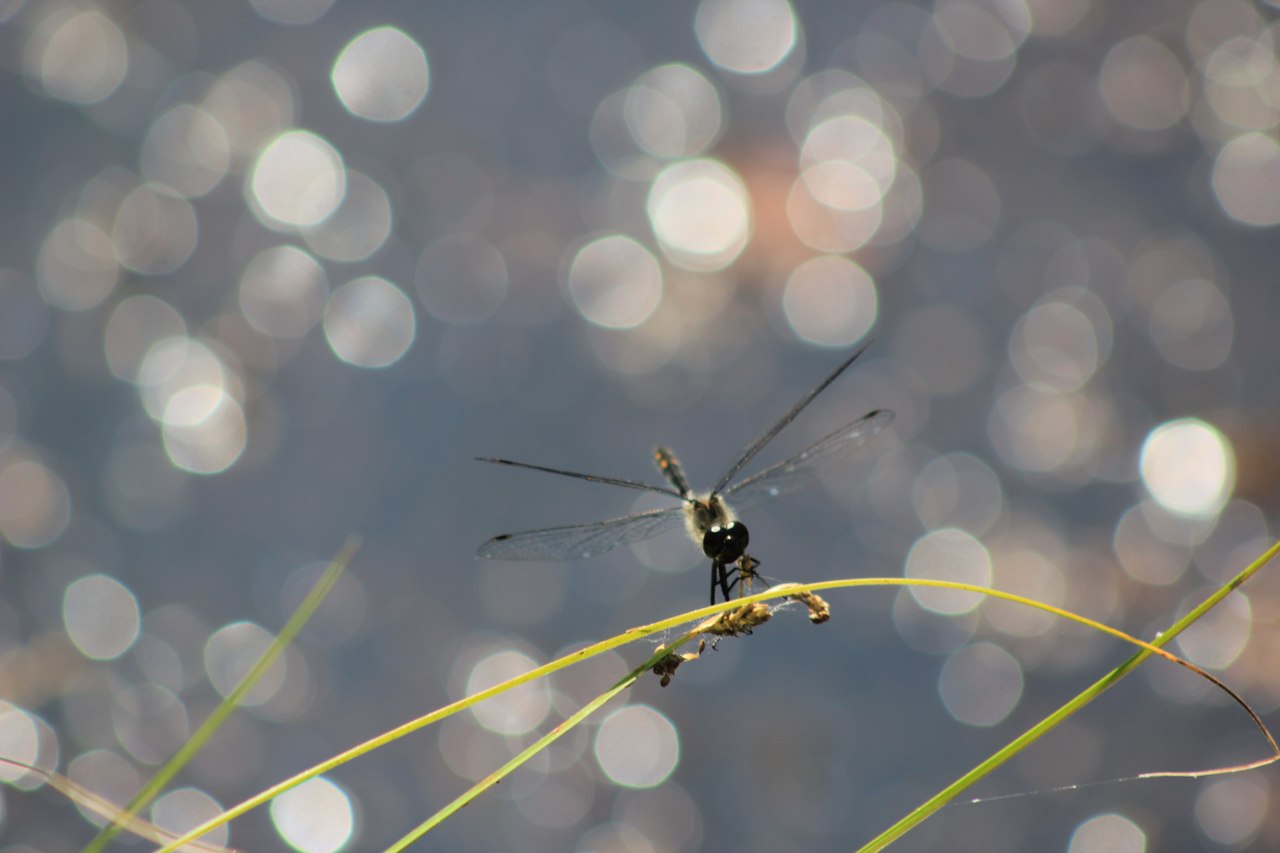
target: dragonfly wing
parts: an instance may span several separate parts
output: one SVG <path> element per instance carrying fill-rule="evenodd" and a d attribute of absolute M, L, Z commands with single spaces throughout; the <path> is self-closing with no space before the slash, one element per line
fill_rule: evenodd
<path fill-rule="evenodd" d="M 616 547 L 648 539 L 681 524 L 684 516 L 682 507 L 677 506 L 624 516 L 586 524 L 547 528 L 500 535 L 489 540 L 479 548 L 478 555 L 485 558 L 507 560 L 537 560 L 554 561 L 590 557 L 609 551 Z"/>
<path fill-rule="evenodd" d="M 840 460 L 851 454 L 871 437 L 889 425 L 894 417 L 890 410 L 877 410 L 835 431 L 795 456 L 761 471 L 730 487 L 722 493 L 735 509 L 750 507 L 779 496 L 796 492 L 818 482 L 818 471 L 826 465 Z"/>

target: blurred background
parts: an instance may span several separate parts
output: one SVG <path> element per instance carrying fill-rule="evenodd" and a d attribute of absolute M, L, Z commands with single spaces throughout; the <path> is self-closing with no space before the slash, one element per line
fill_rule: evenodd
<path fill-rule="evenodd" d="M 762 0 L 596 4 L 247 0 L 214 3 L 0 0 L 0 361 L 0 749 L 123 803 L 235 684 L 350 533 L 365 536 L 355 563 L 295 647 L 147 817 L 178 830 L 376 733 L 602 637 L 706 603 L 708 561 L 679 533 L 565 565 L 479 561 L 475 549 L 495 533 L 588 521 L 663 505 L 643 494 L 472 461 L 486 455 L 657 483 L 652 447 L 674 447 L 695 486 L 712 484 L 747 443 L 863 342 L 872 348 L 756 461 L 757 470 L 874 408 L 893 408 L 897 421 L 814 488 L 747 515 L 762 572 L 786 581 L 899 575 L 961 579 L 1021 592 L 1150 637 L 1267 547 L 1279 480 L 1280 32 L 1271 3 L 1026 0 L 831 4 Z M 815 629 L 797 607 L 681 669 L 666 690 L 653 677 L 434 832 L 434 849 L 555 851 L 846 850 L 865 840 L 1131 653 L 1121 644 L 1036 612 L 966 597 L 868 589 L 831 594 L 832 622 Z M 386 747 L 245 817 L 212 840 L 251 850 L 366 850 L 390 843 L 642 660 L 649 646 L 624 649 Z M 1274 771 L 1199 780 L 1128 782 L 947 809 L 901 843 L 901 850 L 1264 850 L 1280 845 Z M 1168 664 L 1153 663 L 970 793 L 989 796 L 1255 759 L 1267 748 L 1242 712 L 1204 681 Z M 1266 572 L 1178 641 L 1176 650 L 1220 674 L 1277 724 L 1280 587 Z M 36 776 L 3 767 L 1 850 L 78 850 L 94 827 Z"/>

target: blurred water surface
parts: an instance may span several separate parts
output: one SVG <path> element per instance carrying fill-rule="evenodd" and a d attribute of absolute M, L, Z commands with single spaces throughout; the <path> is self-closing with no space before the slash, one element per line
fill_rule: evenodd
<path fill-rule="evenodd" d="M 358 559 L 295 647 L 148 817 L 178 830 L 366 737 L 599 638 L 704 602 L 707 561 L 678 534 L 567 565 L 480 562 L 475 547 L 497 533 L 652 509 L 648 496 L 473 462 L 478 454 L 650 481 L 653 445 L 674 446 L 695 485 L 709 486 L 749 441 L 862 341 L 874 347 L 763 455 L 767 465 L 872 408 L 893 408 L 896 425 L 815 489 L 751 512 L 752 550 L 779 579 L 893 576 L 961 578 L 1017 591 L 1150 636 L 1265 548 L 1280 470 L 1276 268 L 1280 268 L 1280 28 L 1270 3 L 1035 0 L 815 4 L 748 0 L 624 4 L 238 0 L 215 3 L 0 0 L 0 198 L 0 666 L 2 750 L 123 802 L 233 687 L 350 532 L 366 536 Z M 440 850 L 850 850 L 1129 653 L 1114 643 L 1008 604 L 925 592 L 833 594 L 833 621 L 815 629 L 796 610 L 684 667 L 665 691 L 652 678 L 435 832 Z M 388 844 L 642 659 L 631 648 L 474 710 L 297 789 L 216 838 L 242 849 L 357 850 Z M 1210 780 L 1132 783 L 949 809 L 906 839 L 904 851 L 1271 849 L 1280 845 L 1269 773 Z M 1160 663 L 1003 770 L 975 794 L 1026 791 L 1158 770 L 1219 766 L 1261 754 L 1248 722 L 1206 683 Z M 1277 582 L 1264 575 L 1182 642 L 1179 650 L 1221 674 L 1274 723 Z M 94 830 L 37 779 L 6 768 L 0 836 L 8 850 L 77 850 Z"/>

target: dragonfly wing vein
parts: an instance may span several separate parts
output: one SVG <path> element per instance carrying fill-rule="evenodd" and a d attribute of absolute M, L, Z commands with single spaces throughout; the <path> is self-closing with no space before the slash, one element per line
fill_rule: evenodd
<path fill-rule="evenodd" d="M 725 499 L 730 499 L 735 509 L 747 508 L 779 496 L 802 490 L 818 482 L 818 470 L 826 463 L 837 461 L 851 454 L 868 439 L 888 426 L 893 421 L 893 413 L 887 410 L 877 410 L 843 426 L 795 456 L 761 471 L 728 488 L 724 493 Z"/>
<path fill-rule="evenodd" d="M 539 529 L 497 536 L 483 544 L 478 551 L 479 557 L 507 560 L 546 560 L 550 561 L 583 558 L 598 555 L 621 545 L 631 544 L 657 535 L 681 524 L 683 520 L 683 508 L 676 506 L 584 524 Z"/>

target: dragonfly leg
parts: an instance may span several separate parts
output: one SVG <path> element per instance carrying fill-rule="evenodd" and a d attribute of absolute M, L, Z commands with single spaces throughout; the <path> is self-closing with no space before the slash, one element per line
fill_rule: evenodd
<path fill-rule="evenodd" d="M 760 561 L 745 553 L 732 567 L 733 582 L 729 584 L 729 589 L 738 589 L 740 597 L 749 596 L 753 580 L 760 576 L 754 570 L 756 566 L 760 565 Z M 730 573 L 726 572 L 725 576 L 727 580 Z"/>
<path fill-rule="evenodd" d="M 729 564 L 725 566 L 724 578 L 727 583 L 726 600 L 731 593 L 740 586 L 742 582 L 742 578 L 736 567 L 736 564 Z"/>
<path fill-rule="evenodd" d="M 730 582 L 729 564 L 713 559 L 712 564 L 710 604 L 716 604 L 716 593 L 718 588 L 725 602 L 730 600 L 733 586 Z"/>

